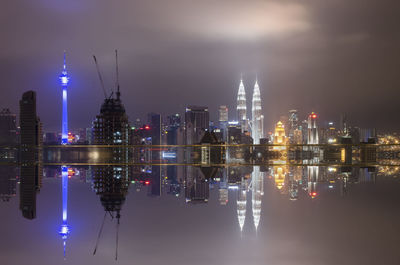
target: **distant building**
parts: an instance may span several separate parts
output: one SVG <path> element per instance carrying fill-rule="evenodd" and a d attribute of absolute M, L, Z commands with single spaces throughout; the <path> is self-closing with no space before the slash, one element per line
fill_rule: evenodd
<path fill-rule="evenodd" d="M 0 113 L 0 158 L 1 161 L 16 161 L 17 157 L 17 148 L 18 140 L 16 120 L 16 114 L 11 113 L 9 109 L 3 109 Z"/>
<path fill-rule="evenodd" d="M 317 121 L 317 114 L 313 112 L 309 115 L 308 119 L 307 134 L 307 144 L 319 144 L 319 139 Z"/>
<path fill-rule="evenodd" d="M 186 136 L 186 144 L 192 144 L 199 143 L 200 139 L 202 138 L 205 131 L 209 129 L 209 112 L 207 107 L 195 106 L 187 106 L 185 114 Z"/>
<path fill-rule="evenodd" d="M 261 138 L 264 138 L 264 117 L 262 114 L 262 108 L 260 92 L 258 81 L 256 81 L 253 92 L 252 107 L 252 136 L 254 143 L 255 144 L 259 144 Z"/>
<path fill-rule="evenodd" d="M 59 144 L 60 140 L 59 142 L 58 136 L 56 132 L 46 132 L 45 135 L 44 139 L 44 143 L 47 145 L 55 145 Z"/>
<path fill-rule="evenodd" d="M 278 121 L 278 122 L 275 127 L 274 138 L 274 139 L 273 143 L 277 145 L 285 145 L 287 144 L 287 140 L 286 136 L 285 129 L 281 121 Z M 280 150 L 285 149 L 287 148 L 285 147 L 274 147 L 274 149 Z"/>
<path fill-rule="evenodd" d="M 219 108 L 219 122 L 227 122 L 228 120 L 228 107 L 225 105 L 221 105 Z"/>
<path fill-rule="evenodd" d="M 162 122 L 161 115 L 159 114 L 153 113 L 149 113 L 148 116 L 148 123 L 150 127 L 150 131 L 152 139 L 152 144 L 155 145 L 159 145 L 161 144 L 162 134 Z"/>
<path fill-rule="evenodd" d="M 0 145 L 7 145 L 12 146 L 17 144 L 17 131 L 16 118 L 16 114 L 10 113 L 12 112 L 8 109 L 3 109 L 0 113 Z"/>
<path fill-rule="evenodd" d="M 246 97 L 245 88 L 243 82 L 243 81 L 241 78 L 238 91 L 237 98 L 237 112 L 239 124 L 243 127 L 242 128 L 243 131 L 248 130 L 248 125 L 247 110 Z"/>
<path fill-rule="evenodd" d="M 298 115 L 298 111 L 296 110 L 289 110 L 289 119 L 288 130 L 288 134 L 289 142 L 292 143 L 297 143 L 295 139 L 295 131 L 298 130 L 299 125 L 298 122 L 299 122 Z"/>

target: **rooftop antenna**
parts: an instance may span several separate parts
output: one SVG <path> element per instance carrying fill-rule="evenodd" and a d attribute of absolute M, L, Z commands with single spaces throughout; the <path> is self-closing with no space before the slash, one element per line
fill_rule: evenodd
<path fill-rule="evenodd" d="M 101 72 L 100 72 L 96 57 L 95 56 L 94 54 L 93 56 L 94 60 L 98 74 L 99 78 L 103 91 L 105 99 L 107 99 L 107 95 L 104 85 L 103 78 L 102 80 Z"/>
<path fill-rule="evenodd" d="M 118 53 L 116 48 L 115 52 L 116 60 L 116 84 L 117 90 L 116 94 L 117 96 L 117 100 L 120 100 L 120 93 L 119 78 L 118 63 Z"/>

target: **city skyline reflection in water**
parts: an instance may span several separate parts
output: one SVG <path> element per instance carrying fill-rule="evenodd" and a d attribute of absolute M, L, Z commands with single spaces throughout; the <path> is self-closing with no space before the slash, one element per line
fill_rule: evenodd
<path fill-rule="evenodd" d="M 287 165 L 243 167 L 133 166 L 108 165 L 76 167 L 45 166 L 42 175 L 39 167 L 20 169 L 8 166 L 1 171 L 9 182 L 17 181 L 17 197 L 11 183 L 2 180 L 2 197 L 9 199 L 0 204 L 2 215 L 0 249 L 10 254 L 5 256 L 4 264 L 57 264 L 63 260 L 63 243 L 58 234 L 60 227 L 60 215 L 63 211 L 63 178 L 68 175 L 68 224 L 74 232 L 68 238 L 65 264 L 111 264 L 118 253 L 118 264 L 158 264 L 162 262 L 180 264 L 303 264 L 397 264 L 400 256 L 394 248 L 398 243 L 400 215 L 397 210 L 400 196 L 397 192 L 400 186 L 395 168 L 378 168 L 295 166 Z M 25 214 L 23 204 L 35 210 L 33 214 Z M 22 187 L 30 182 L 32 187 Z"/>

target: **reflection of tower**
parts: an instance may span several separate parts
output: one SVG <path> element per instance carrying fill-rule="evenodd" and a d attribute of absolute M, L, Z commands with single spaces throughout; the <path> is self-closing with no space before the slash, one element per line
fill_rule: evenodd
<path fill-rule="evenodd" d="M 253 220 L 256 231 L 257 231 L 259 225 L 261 212 L 261 201 L 263 193 L 263 173 L 259 171 L 261 170 L 259 166 L 255 166 L 252 173 L 252 206 Z"/>
<path fill-rule="evenodd" d="M 317 113 L 316 115 L 313 111 L 309 116 L 308 118 L 308 122 L 307 139 L 307 144 L 319 144 L 318 130 L 317 125 Z"/>
<path fill-rule="evenodd" d="M 243 177 L 242 177 L 238 191 L 237 204 L 237 210 L 238 220 L 241 232 L 242 230 L 243 232 L 243 228 L 245 221 L 246 214 L 247 194 L 247 180 Z"/>
<path fill-rule="evenodd" d="M 302 168 L 300 167 L 291 167 L 289 171 L 289 199 L 293 201 L 298 199 L 299 182 L 301 182 L 302 178 Z"/>
<path fill-rule="evenodd" d="M 66 241 L 68 236 L 70 232 L 70 228 L 67 221 L 67 214 L 68 210 L 67 206 L 68 202 L 68 169 L 65 165 L 61 167 L 62 177 L 62 224 L 59 233 L 61 236 L 63 240 L 64 256 L 64 260 L 66 256 Z"/>
<path fill-rule="evenodd" d="M 188 167 L 188 173 L 186 181 L 186 188 L 185 190 L 186 202 L 194 204 L 195 203 L 207 203 L 209 198 L 209 183 L 205 176 L 203 176 L 200 169 L 196 167 Z"/>
<path fill-rule="evenodd" d="M 16 192 L 17 180 L 16 178 L 17 174 L 17 170 L 16 166 L 10 165 L 2 165 L 0 168 L 0 200 L 4 202 L 9 202 L 12 197 L 16 196 Z"/>
<path fill-rule="evenodd" d="M 104 218 L 99 233 L 97 240 L 95 249 L 93 254 L 95 254 L 97 250 L 97 246 L 101 235 L 105 219 L 108 213 L 112 218 L 112 219 L 116 218 L 117 222 L 116 239 L 116 254 L 115 259 L 117 259 L 118 252 L 118 233 L 120 221 L 122 205 L 124 204 L 127 193 L 128 193 L 129 183 L 128 167 L 126 166 L 118 167 L 120 166 L 100 166 L 96 167 L 93 167 L 93 186 L 95 191 L 97 195 L 100 195 L 100 200 L 105 212 Z"/>
<path fill-rule="evenodd" d="M 263 129 L 264 116 L 260 113 L 262 113 L 261 101 L 259 85 L 258 86 L 258 81 L 256 81 L 253 92 L 252 107 L 252 137 L 254 141 L 254 144 L 259 144 L 260 142 L 260 138 L 264 138 L 264 127 Z"/>
<path fill-rule="evenodd" d="M 307 167 L 308 179 L 308 193 L 311 198 L 315 198 L 317 195 L 317 184 L 319 172 L 319 167 L 317 166 L 309 166 Z"/>
<path fill-rule="evenodd" d="M 282 166 L 274 166 L 273 169 L 275 186 L 282 192 L 284 191 L 282 189 L 285 185 L 285 183 L 287 171 L 286 167 Z"/>
<path fill-rule="evenodd" d="M 219 185 L 219 199 L 220 205 L 227 205 L 227 204 L 229 200 L 228 185 L 228 180 L 227 171 L 228 170 L 224 169 L 221 174 L 221 179 Z"/>
<path fill-rule="evenodd" d="M 69 80 L 70 79 L 67 72 L 66 67 L 66 54 L 64 51 L 64 59 L 63 70 L 59 78 L 63 89 L 62 96 L 63 105 L 62 106 L 62 139 L 61 143 L 64 144 L 68 144 L 68 121 L 67 100 L 67 88 Z"/>
<path fill-rule="evenodd" d="M 242 127 L 242 131 L 247 130 L 247 113 L 246 98 L 245 89 L 243 84 L 243 80 L 241 78 L 240 83 L 237 98 L 237 106 L 238 120 Z"/>

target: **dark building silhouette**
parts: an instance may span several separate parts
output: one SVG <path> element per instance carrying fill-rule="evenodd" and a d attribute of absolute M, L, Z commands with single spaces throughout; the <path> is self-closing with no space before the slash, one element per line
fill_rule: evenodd
<path fill-rule="evenodd" d="M 94 145 L 128 145 L 130 142 L 130 128 L 127 115 L 126 115 L 124 107 L 120 99 L 120 93 L 117 92 L 117 98 L 110 97 L 105 99 L 101 107 L 99 116 L 98 114 L 93 123 L 93 131 L 92 129 L 93 136 L 92 140 Z M 129 156 L 127 147 L 115 147 L 107 149 L 108 153 L 107 160 L 110 162 L 119 163 L 124 161 L 128 161 Z M 107 154 L 102 154 L 104 158 Z"/>
<path fill-rule="evenodd" d="M 28 219 L 34 219 L 36 216 L 36 194 L 40 191 L 42 176 L 41 156 L 42 140 L 42 128 L 39 117 L 37 116 L 36 107 L 36 93 L 33 91 L 29 91 L 24 93 L 20 102 L 20 141 L 21 145 L 20 150 L 21 169 L 20 174 L 20 209 L 24 217 Z"/>
<path fill-rule="evenodd" d="M 186 140 L 187 144 L 195 144 L 199 142 L 203 135 L 205 131 L 209 129 L 209 113 L 207 107 L 193 106 L 188 106 L 186 109 L 185 116 L 186 136 Z"/>
<path fill-rule="evenodd" d="M 31 163 L 39 161 L 41 153 L 40 151 L 42 146 L 42 126 L 39 118 L 36 111 L 36 92 L 32 91 L 29 91 L 24 93 L 20 102 L 20 133 L 21 155 L 21 163 Z"/>

